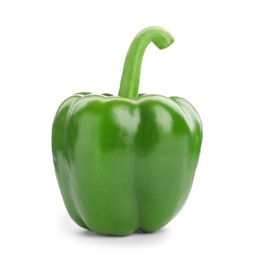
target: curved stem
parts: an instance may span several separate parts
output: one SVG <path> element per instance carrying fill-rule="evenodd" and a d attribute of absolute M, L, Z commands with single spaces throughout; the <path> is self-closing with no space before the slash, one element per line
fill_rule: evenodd
<path fill-rule="evenodd" d="M 119 92 L 118 96 L 134 99 L 138 98 L 138 92 L 140 77 L 141 68 L 143 56 L 146 49 L 150 42 L 152 42 L 160 49 L 166 48 L 173 43 L 174 39 L 172 35 L 167 31 L 163 28 L 154 26 L 153 27 L 149 27 L 139 32 L 132 42 L 127 53 L 122 74 Z"/>

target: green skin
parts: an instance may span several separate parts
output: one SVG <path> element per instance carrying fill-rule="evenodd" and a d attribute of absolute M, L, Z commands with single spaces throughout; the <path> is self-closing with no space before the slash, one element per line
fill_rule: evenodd
<path fill-rule="evenodd" d="M 72 219 L 80 226 L 100 234 L 121 236 L 130 234 L 137 230 L 145 232 L 153 232 L 163 227 L 180 211 L 188 197 L 192 184 L 199 157 L 202 140 L 202 125 L 199 115 L 189 102 L 179 97 L 166 97 L 159 95 L 138 95 L 138 91 L 142 58 L 148 43 L 153 42 L 160 50 L 168 47 L 174 40 L 170 33 L 160 27 L 148 27 L 140 32 L 135 38 L 130 46 L 125 62 L 118 97 L 107 94 L 97 95 L 89 93 L 78 93 L 64 101 L 59 108 L 54 119 L 52 131 L 52 145 L 53 157 L 57 179 L 65 205 Z"/>

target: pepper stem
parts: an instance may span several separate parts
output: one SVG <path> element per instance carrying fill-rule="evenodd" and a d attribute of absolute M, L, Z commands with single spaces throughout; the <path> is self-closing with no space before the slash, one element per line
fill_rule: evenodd
<path fill-rule="evenodd" d="M 144 29 L 138 33 L 132 42 L 127 53 L 122 74 L 118 96 L 134 99 L 138 98 L 138 92 L 140 77 L 141 68 L 143 56 L 146 49 L 150 42 L 152 42 L 160 49 L 166 48 L 172 44 L 174 40 L 173 36 L 167 31 L 163 28 L 155 26 L 153 26 Z"/>

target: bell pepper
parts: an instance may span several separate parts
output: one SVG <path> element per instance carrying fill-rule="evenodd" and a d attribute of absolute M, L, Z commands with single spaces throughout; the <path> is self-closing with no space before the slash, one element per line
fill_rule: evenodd
<path fill-rule="evenodd" d="M 52 128 L 52 151 L 56 175 L 61 194 L 68 212 L 72 219 L 80 226 L 100 234 L 121 236 L 130 234 L 138 230 L 145 232 L 153 232 L 163 227 L 180 211 L 187 199 L 192 185 L 199 157 L 202 140 L 202 125 L 199 115 L 191 104 L 185 99 L 178 97 L 166 97 L 162 95 L 150 94 L 138 94 L 140 74 L 142 59 L 146 48 L 151 41 L 160 49 L 167 48 L 174 40 L 171 34 L 161 27 L 148 27 L 137 34 L 130 46 L 125 60 L 118 97 L 108 94 L 97 95 L 86 92 L 78 93 L 65 100 L 60 106 L 55 116 Z"/>

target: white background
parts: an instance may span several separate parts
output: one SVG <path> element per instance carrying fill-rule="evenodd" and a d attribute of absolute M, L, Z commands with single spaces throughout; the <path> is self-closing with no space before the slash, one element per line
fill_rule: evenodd
<path fill-rule="evenodd" d="M 249 0 L 239 1 L 226 0 L 212 1 L 194 0 L 174 1 L 136 1 L 110 1 L 54 1 L 23 1 L 1 0 L 0 5 L 0 86 L 1 94 L 0 111 L 1 115 L 0 142 L 1 155 L 0 182 L 0 259 L 156 259 L 260 259 L 260 136 L 260 101 L 260 35 L 259 31 L 260 19 L 258 1 Z M 106 92 L 117 95 L 125 55 L 132 39 L 141 29 L 152 25 L 164 26 L 175 36 L 175 42 L 169 48 L 161 51 L 151 44 L 144 55 L 140 87 L 141 93 L 156 93 L 168 96 L 176 95 L 186 98 L 195 106 L 203 121 L 204 135 L 201 156 L 192 190 L 186 204 L 177 217 L 161 230 L 152 234 L 135 234 L 125 237 L 103 237 L 81 229 L 69 217 L 65 209 L 55 177 L 51 152 L 51 128 L 53 117 L 60 103 L 75 92 L 88 91 L 99 94 Z"/>

